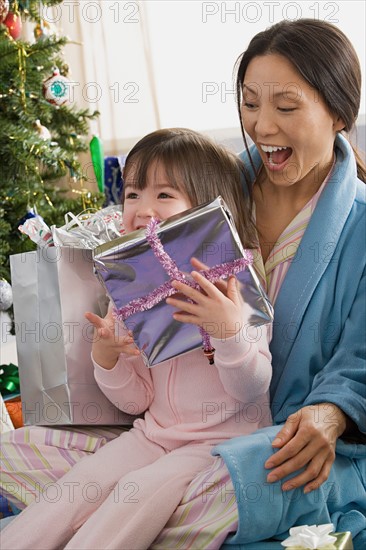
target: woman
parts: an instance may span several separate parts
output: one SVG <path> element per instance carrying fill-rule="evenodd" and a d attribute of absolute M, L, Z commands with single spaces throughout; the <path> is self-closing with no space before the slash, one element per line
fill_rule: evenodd
<path fill-rule="evenodd" d="M 221 461 L 193 482 L 187 492 L 187 497 L 177 510 L 153 548 L 218 548 L 229 531 L 238 532 L 228 539 L 228 547 L 274 537 L 285 538 L 290 527 L 294 525 L 334 522 L 336 531 L 352 530 L 355 548 L 364 548 L 366 541 L 366 445 L 346 444 L 347 439 L 365 443 L 366 415 L 365 320 L 366 313 L 365 282 L 365 167 L 344 136 L 353 129 L 360 103 L 361 73 L 357 57 L 350 42 L 336 27 L 321 21 L 300 20 L 292 22 L 284 21 L 255 36 L 238 62 L 237 79 L 238 106 L 243 129 L 255 144 L 242 155 L 252 169 L 253 189 L 261 254 L 256 266 L 275 309 L 274 333 L 272 342 L 273 378 L 271 385 L 271 405 L 274 422 L 283 426 L 267 429 L 216 447 L 216 453 L 222 456 L 231 475 L 230 480 Z"/>
<path fill-rule="evenodd" d="M 257 257 L 257 267 L 275 308 L 274 336 L 272 346 L 274 376 L 271 388 L 272 413 L 276 426 L 216 448 L 222 457 L 191 484 L 182 502 L 153 548 L 219 548 L 228 533 L 237 533 L 228 539 L 229 546 L 276 537 L 285 538 L 288 528 L 297 524 L 334 522 L 337 531 L 351 529 L 356 549 L 364 547 L 366 530 L 365 463 L 365 446 L 346 444 L 344 437 L 353 436 L 360 442 L 365 428 L 365 352 L 364 348 L 365 304 L 365 186 L 356 176 L 365 181 L 365 169 L 341 133 L 348 133 L 354 125 L 360 103 L 360 72 L 358 60 L 349 41 L 336 27 L 320 21 L 300 20 L 292 22 L 283 22 L 256 36 L 243 56 L 238 69 L 238 101 L 243 124 L 256 146 L 244 155 L 252 167 L 253 187 L 262 257 Z M 3 479 L 10 486 L 14 470 L 23 471 L 23 500 L 32 501 L 32 483 L 57 479 L 63 472 L 87 450 L 94 450 L 105 442 L 107 436 L 87 434 L 83 449 L 72 433 L 56 442 L 57 430 L 33 429 L 13 435 L 26 449 L 28 464 L 25 468 L 21 450 L 10 441 L 4 446 L 4 452 L 19 463 L 8 467 Z M 259 411 L 248 409 L 247 414 L 255 419 Z M 49 462 L 43 465 L 37 453 L 42 454 Z"/>

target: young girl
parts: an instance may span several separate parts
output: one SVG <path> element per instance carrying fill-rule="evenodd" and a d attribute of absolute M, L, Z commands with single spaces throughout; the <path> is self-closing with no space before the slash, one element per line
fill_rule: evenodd
<path fill-rule="evenodd" d="M 150 546 L 179 503 L 188 485 L 195 475 L 213 462 L 212 447 L 219 442 L 243 434 L 248 434 L 271 423 L 267 393 L 271 377 L 268 326 L 264 328 L 247 342 L 239 328 L 245 323 L 245 306 L 237 289 L 235 276 L 214 286 L 196 271 L 191 274 L 201 288 L 201 292 L 176 281 L 177 291 L 195 302 L 190 303 L 175 296 L 166 300 L 179 309 L 173 316 L 180 321 L 202 326 L 209 322 L 213 328 L 210 334 L 215 351 L 215 365 L 210 365 L 200 348 L 164 362 L 151 369 L 146 368 L 128 332 L 119 327 L 116 334 L 111 312 L 104 320 L 91 313 L 85 314 L 97 329 L 92 352 L 97 383 L 108 398 L 123 410 L 130 412 L 132 403 L 136 414 L 145 413 L 144 418 L 138 418 L 131 429 L 79 462 L 55 484 L 57 495 L 53 499 L 45 492 L 3 531 L 3 548 L 53 548 L 65 547 L 69 549 L 95 548 L 144 549 Z M 243 165 L 235 155 L 193 131 L 182 129 L 156 131 L 142 139 L 132 150 L 127 158 L 124 173 L 123 210 L 126 233 L 144 227 L 153 216 L 161 220 L 212 199 L 221 194 L 230 208 L 245 247 L 254 247 L 250 194 L 248 189 L 246 203 L 242 199 L 242 185 L 245 181 Z M 262 413 L 254 420 L 245 412 L 253 405 Z M 193 260 L 194 267 L 201 268 L 200 264 Z"/>

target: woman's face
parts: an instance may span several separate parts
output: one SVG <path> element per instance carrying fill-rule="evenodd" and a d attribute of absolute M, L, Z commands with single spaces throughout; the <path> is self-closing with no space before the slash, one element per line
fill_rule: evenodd
<path fill-rule="evenodd" d="M 277 186 L 289 187 L 294 185 L 319 188 L 330 168 L 333 158 L 333 148 L 336 132 L 342 129 L 344 124 L 337 116 L 331 114 L 317 91 L 308 84 L 286 58 L 276 53 L 254 57 L 249 64 L 243 81 L 243 98 L 241 112 L 244 128 L 257 147 L 262 158 L 269 182 Z"/>
<path fill-rule="evenodd" d="M 141 190 L 135 186 L 134 173 L 132 168 L 126 175 L 124 186 L 124 191 L 123 220 L 125 229 L 127 233 L 138 229 L 145 228 L 153 216 L 162 221 L 174 215 L 182 212 L 192 207 L 191 202 L 186 195 L 172 186 L 161 163 L 155 162 L 147 169 L 147 176 L 146 187 Z"/>

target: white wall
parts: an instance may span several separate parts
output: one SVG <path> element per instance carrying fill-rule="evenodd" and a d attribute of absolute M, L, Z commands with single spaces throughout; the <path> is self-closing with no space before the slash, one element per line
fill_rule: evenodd
<path fill-rule="evenodd" d="M 361 1 L 333 2 L 320 2 L 308 1 L 294 2 L 284 1 L 240 2 L 236 1 L 224 2 L 215 2 L 154 1 L 146 2 L 149 22 L 154 31 L 150 34 L 162 125 L 171 124 L 194 126 L 199 124 L 201 128 L 231 127 L 237 125 L 237 114 L 233 107 L 232 82 L 232 68 L 237 57 L 243 52 L 254 35 L 274 23 L 284 18 L 293 19 L 301 17 L 324 19 L 339 26 L 351 40 L 359 55 L 362 67 L 365 67 L 365 34 L 364 27 L 366 18 L 365 3 Z M 364 86 L 362 112 L 365 113 L 365 88 Z"/>
<path fill-rule="evenodd" d="M 78 88 L 76 98 L 79 102 L 100 110 L 99 129 L 107 152 L 120 152 L 129 148 L 138 138 L 160 126 L 185 126 L 217 135 L 219 139 L 236 134 L 238 122 L 233 92 L 232 70 L 235 61 L 254 35 L 279 20 L 306 17 L 326 20 L 339 26 L 354 44 L 364 70 L 366 49 L 364 26 L 366 15 L 365 2 L 361 1 L 243 1 L 149 0 L 145 1 L 105 0 L 96 1 L 82 0 L 65 0 L 63 6 L 62 28 L 75 40 L 81 39 L 84 46 L 70 45 L 66 52 L 75 79 L 81 84 Z M 363 88 L 361 114 L 365 114 L 365 84 Z M 95 100 L 93 81 L 100 89 L 99 97 Z"/>

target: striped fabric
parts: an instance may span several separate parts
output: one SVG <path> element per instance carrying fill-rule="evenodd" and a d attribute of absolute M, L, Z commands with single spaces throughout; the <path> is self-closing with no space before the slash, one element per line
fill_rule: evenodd
<path fill-rule="evenodd" d="M 119 435 L 123 429 L 116 427 L 75 427 L 61 428 L 27 427 L 22 429 L 12 430 L 3 434 L 0 455 L 1 470 L 0 487 L 2 494 L 18 507 L 23 508 L 39 498 L 40 494 L 46 490 L 51 501 L 57 493 L 57 480 L 82 458 L 88 455 Z M 189 487 L 184 498 L 169 522 L 151 548 L 152 550 L 165 549 L 192 549 L 196 548 L 215 549 L 220 547 L 230 532 L 235 532 L 237 527 L 237 508 L 234 491 L 229 475 L 222 459 L 217 458 L 214 469 L 211 467 L 196 477 Z M 318 191 L 288 226 L 278 240 L 264 265 L 260 254 L 256 255 L 255 267 L 263 285 L 272 303 L 276 300 L 281 285 L 300 242 L 322 190 L 327 182 L 328 177 Z"/>
<path fill-rule="evenodd" d="M 82 458 L 87 455 L 95 452 L 102 446 L 119 435 L 123 429 L 116 427 L 84 427 L 50 428 L 29 426 L 21 429 L 12 430 L 1 435 L 0 462 L 1 466 L 0 487 L 1 493 L 11 502 L 21 509 L 38 499 L 40 494 L 46 489 L 51 493 L 57 491 L 57 480 Z"/>
<path fill-rule="evenodd" d="M 283 232 L 278 239 L 270 253 L 264 266 L 262 257 L 259 251 L 254 258 L 254 266 L 263 286 L 270 300 L 274 305 L 281 286 L 292 260 L 298 249 L 302 237 L 308 224 L 322 191 L 328 182 L 331 172 L 328 175 L 317 192 L 308 202 L 296 216 Z"/>
<path fill-rule="evenodd" d="M 151 546 L 150 550 L 204 549 L 211 550 L 218 549 L 224 542 L 228 534 L 237 530 L 238 518 L 237 506 L 234 489 L 227 469 L 222 459 L 217 457 L 213 467 L 209 468 L 197 476 L 190 485 L 183 499 L 164 529 Z"/>

